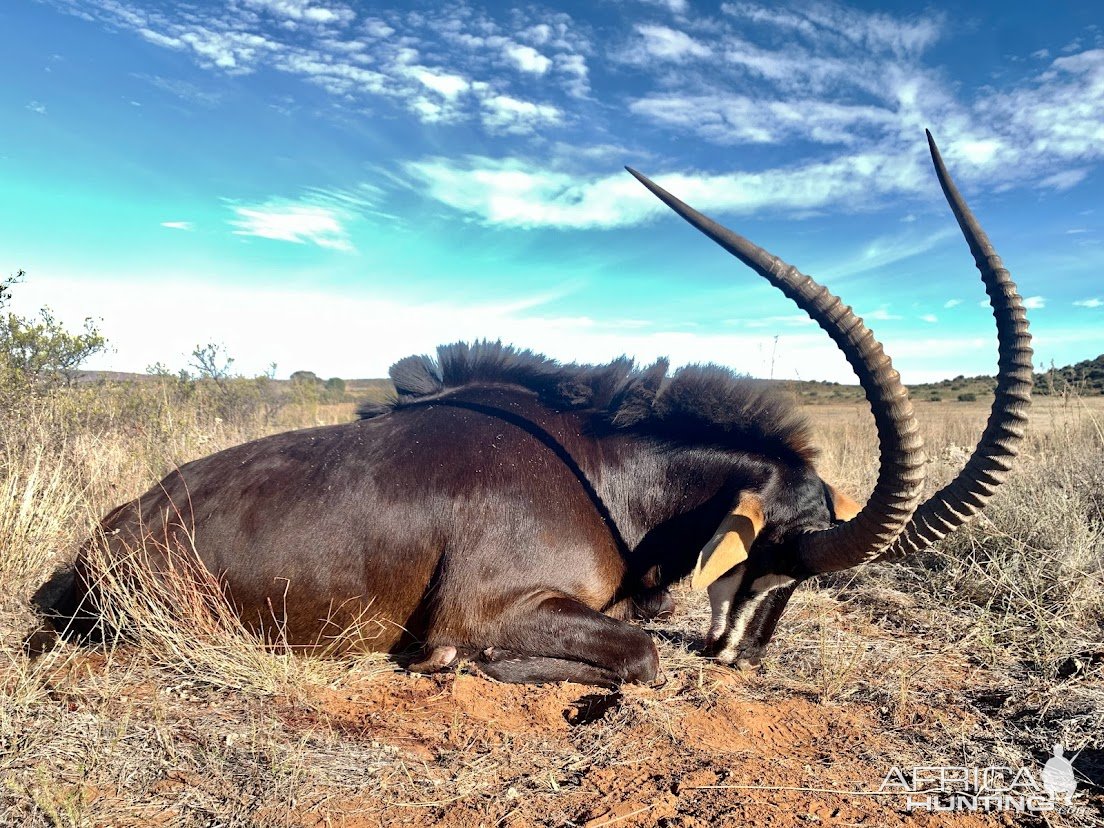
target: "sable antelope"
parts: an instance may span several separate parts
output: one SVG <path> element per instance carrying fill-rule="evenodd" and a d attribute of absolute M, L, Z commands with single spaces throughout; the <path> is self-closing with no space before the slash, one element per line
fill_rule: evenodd
<path fill-rule="evenodd" d="M 522 682 L 566 680 L 605 685 L 658 679 L 658 655 L 650 636 L 627 619 L 669 610 L 667 586 L 687 576 L 708 594 L 713 614 L 706 653 L 725 663 L 757 664 L 795 587 L 808 577 L 918 551 L 979 513 L 1009 471 L 1025 426 L 1033 376 L 1025 310 L 1009 275 L 956 189 L 929 134 L 936 174 L 981 272 L 998 324 L 1000 377 L 988 425 L 969 463 L 951 484 L 919 506 L 925 460 L 911 402 L 882 347 L 849 306 L 797 270 L 689 207 L 630 168 L 630 172 L 673 210 L 784 292 L 831 336 L 854 368 L 870 403 L 880 439 L 880 469 L 874 492 L 861 507 L 818 477 L 806 421 L 764 386 L 717 367 L 687 367 L 668 378 L 665 360 L 638 371 L 626 358 L 603 366 L 564 365 L 492 342 L 442 347 L 437 360 L 411 356 L 392 367 L 397 399 L 352 423 L 269 436 L 187 464 L 139 499 L 114 509 L 102 523 L 109 552 L 140 543 L 149 526 L 165 530 L 161 550 L 192 541 L 205 566 L 225 582 L 229 598 L 245 622 L 270 632 L 274 606 L 280 608 L 279 631 L 291 644 L 311 644 L 332 625 L 368 610 L 386 626 L 373 647 L 394 653 L 417 641 L 424 649 L 413 670 L 438 670 L 465 656 L 493 678 Z M 88 629 L 96 619 L 95 577 L 83 555 L 45 591 L 60 622 Z M 164 554 L 150 557 L 154 567 L 167 565 Z"/>

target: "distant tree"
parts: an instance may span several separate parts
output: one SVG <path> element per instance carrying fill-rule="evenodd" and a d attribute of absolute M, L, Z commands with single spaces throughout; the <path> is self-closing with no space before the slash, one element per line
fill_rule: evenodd
<path fill-rule="evenodd" d="M 301 370 L 292 373 L 289 380 L 293 383 L 301 383 L 314 385 L 321 384 L 321 380 L 313 371 Z"/>
<path fill-rule="evenodd" d="M 13 286 L 22 281 L 26 273 L 20 269 L 15 275 L 0 279 L 0 370 L 5 386 L 35 386 L 71 381 L 80 365 L 91 356 L 106 349 L 107 341 L 91 318 L 86 318 L 82 332 L 70 332 L 54 316 L 48 307 L 41 308 L 36 317 L 23 317 L 8 310 Z"/>
<path fill-rule="evenodd" d="M 211 380 L 217 385 L 222 386 L 233 376 L 231 372 L 234 358 L 229 355 L 225 345 L 212 343 L 204 345 L 198 345 L 192 350 L 190 366 L 196 371 L 199 378 Z"/>

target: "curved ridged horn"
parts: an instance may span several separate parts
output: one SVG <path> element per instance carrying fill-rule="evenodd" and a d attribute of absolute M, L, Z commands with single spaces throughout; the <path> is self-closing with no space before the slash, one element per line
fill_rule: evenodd
<path fill-rule="evenodd" d="M 824 329 L 841 350 L 856 373 L 868 399 L 877 427 L 880 446 L 880 472 L 871 498 L 854 519 L 829 529 L 802 535 L 800 549 L 803 563 L 814 574 L 842 570 L 876 558 L 898 535 L 907 524 L 919 500 L 924 478 L 925 459 L 920 433 L 908 395 L 884 350 L 853 310 L 825 288 L 776 257 L 686 205 L 632 168 L 625 168 L 686 221 L 723 247 L 782 291 Z"/>
<path fill-rule="evenodd" d="M 926 134 L 938 178 L 947 200 L 967 241 L 988 294 L 997 326 L 999 346 L 998 379 L 993 403 L 985 430 L 970 459 L 955 479 L 920 506 L 905 530 L 883 554 L 880 559 L 893 559 L 922 550 L 967 522 L 983 509 L 996 490 L 1004 481 L 1018 452 L 1028 419 L 1034 375 L 1026 312 L 1016 286 L 983 230 L 965 203 L 946 168 L 931 133 Z"/>

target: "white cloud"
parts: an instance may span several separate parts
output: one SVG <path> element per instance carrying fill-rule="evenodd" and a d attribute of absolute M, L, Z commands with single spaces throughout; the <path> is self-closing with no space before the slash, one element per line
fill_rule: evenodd
<path fill-rule="evenodd" d="M 308 0 L 244 0 L 248 5 L 268 12 L 276 16 L 294 20 L 320 24 L 348 23 L 355 19 L 355 13 L 346 6 L 337 4 L 312 2 Z"/>
<path fill-rule="evenodd" d="M 209 107 L 217 105 L 222 100 L 222 93 L 206 90 L 191 82 L 154 75 L 142 74 L 136 74 L 135 77 L 148 83 L 185 101 Z"/>
<path fill-rule="evenodd" d="M 817 324 L 809 317 L 803 313 L 778 315 L 759 318 L 737 319 L 724 320 L 726 324 L 754 329 L 761 328 L 798 327 Z"/>
<path fill-rule="evenodd" d="M 552 64 L 552 60 L 531 47 L 526 45 L 511 43 L 504 50 L 505 55 L 522 71 L 538 75 L 544 75 Z"/>
<path fill-rule="evenodd" d="M 1001 130 L 1014 148 L 1014 154 L 1005 160 L 1010 165 L 1026 166 L 1030 172 L 1050 172 L 1043 185 L 1063 189 L 1073 186 L 1084 178 L 1084 162 L 1104 158 L 1104 119 L 1099 115 L 1104 109 L 1104 49 L 1095 49 L 1056 59 L 1039 75 L 1012 89 L 991 92 L 978 102 L 977 113 L 981 120 Z"/>
<path fill-rule="evenodd" d="M 1054 189 L 1060 191 L 1067 190 L 1077 185 L 1087 177 L 1089 170 L 1088 168 L 1075 168 L 1077 169 L 1064 170 L 1047 176 L 1040 181 L 1040 186 Z"/>
<path fill-rule="evenodd" d="M 181 230 L 193 230 L 193 224 L 188 221 L 166 221 L 160 223 L 160 226 L 170 229 Z"/>
<path fill-rule="evenodd" d="M 890 321 L 903 319 L 900 315 L 893 314 L 884 306 L 877 309 L 860 315 L 864 320 L 883 321 Z"/>
<path fill-rule="evenodd" d="M 582 98 L 587 96 L 590 90 L 589 83 L 589 68 L 584 57 L 579 54 L 569 54 L 565 55 L 557 55 L 555 61 L 557 70 L 565 76 L 565 90 L 571 97 Z"/>
<path fill-rule="evenodd" d="M 515 98 L 507 95 L 500 94 L 487 97 L 482 101 L 483 111 L 483 123 L 489 130 L 518 134 L 528 133 L 543 125 L 553 125 L 562 121 L 562 111 L 556 107 L 548 104 L 539 104 Z"/>
<path fill-rule="evenodd" d="M 529 27 L 520 33 L 520 37 L 537 45 L 542 46 L 548 43 L 552 36 L 552 27 L 547 23 L 541 23 Z"/>
<path fill-rule="evenodd" d="M 959 299 L 950 299 L 944 303 L 943 307 L 947 309 L 953 308 L 961 304 L 963 300 Z"/>
<path fill-rule="evenodd" d="M 639 5 L 620 4 L 627 17 L 645 11 L 629 38 L 637 52 L 632 86 L 612 84 L 594 96 L 590 77 L 608 60 L 626 60 L 624 46 L 610 52 L 599 47 L 605 24 L 542 9 L 457 6 L 424 11 L 400 5 L 368 16 L 337 0 L 238 0 L 234 3 L 173 5 L 144 0 L 50 0 L 58 7 L 188 56 L 200 66 L 224 76 L 274 69 L 323 88 L 344 109 L 377 111 L 395 105 L 425 122 L 481 125 L 488 133 L 526 136 L 530 158 L 542 152 L 542 126 L 577 127 L 579 142 L 645 130 L 652 125 L 720 144 L 809 142 L 817 146 L 762 157 L 775 167 L 758 173 L 768 182 L 817 165 L 840 169 L 858 158 L 898 158 L 902 169 L 881 168 L 889 183 L 874 185 L 874 196 L 931 191 L 919 134 L 932 125 L 963 188 L 1003 189 L 1025 185 L 1063 190 L 1084 182 L 1104 157 L 1104 50 L 1070 43 L 1055 60 L 1039 52 L 1020 72 L 999 77 L 980 90 L 951 83 L 932 48 L 949 29 L 949 16 L 930 12 L 893 15 L 821 1 L 787 6 L 750 0 L 724 3 L 721 14 L 682 19 L 693 11 L 686 0 L 639 0 L 681 16 L 663 25 Z M 831 199 L 814 204 L 852 207 L 872 200 L 830 176 Z M 626 106 L 639 123 L 621 123 Z M 521 72 L 503 73 L 506 62 Z M 540 77 L 539 102 L 532 85 Z"/>
<path fill-rule="evenodd" d="M 451 101 L 471 87 L 467 79 L 458 75 L 440 71 L 435 71 L 419 66 L 410 68 L 410 74 L 423 85 Z"/>
<path fill-rule="evenodd" d="M 955 149 L 971 162 L 977 165 L 984 165 L 993 160 L 1001 146 L 999 141 L 991 139 L 960 142 Z"/>
<path fill-rule="evenodd" d="M 642 48 L 650 57 L 680 62 L 688 58 L 706 58 L 712 54 L 711 49 L 697 41 L 685 32 L 660 25 L 644 24 L 636 24 L 635 29 L 640 36 Z"/>
<path fill-rule="evenodd" d="M 1096 308 L 1104 306 L 1104 300 L 1095 297 L 1087 299 L 1074 301 L 1072 305 L 1088 308 Z"/>
<path fill-rule="evenodd" d="M 236 218 L 229 221 L 235 235 L 252 236 L 301 244 L 311 243 L 321 247 L 350 253 L 354 249 L 348 238 L 340 211 L 330 207 L 307 203 L 274 200 L 258 206 L 231 206 Z"/>
<path fill-rule="evenodd" d="M 921 235 L 914 231 L 879 237 L 863 244 L 857 253 L 844 257 L 825 267 L 818 268 L 817 273 L 827 280 L 848 277 L 867 272 L 878 270 L 884 270 L 897 263 L 925 253 L 949 238 L 957 235 L 957 228 L 945 227 L 933 233 Z"/>
<path fill-rule="evenodd" d="M 386 94 L 391 80 L 380 72 L 364 68 L 345 61 L 329 59 L 324 55 L 309 51 L 288 51 L 274 57 L 274 64 L 279 70 L 302 76 L 306 80 L 319 86 L 336 96 L 347 96 L 366 93 Z M 404 67 L 404 77 L 410 77 L 409 67 Z"/>
<path fill-rule="evenodd" d="M 1045 307 L 1046 301 L 1044 296 L 1032 296 L 1031 297 L 1027 297 L 1023 300 L 1023 304 L 1026 309 L 1041 309 Z"/>
<path fill-rule="evenodd" d="M 255 71 L 257 64 L 265 55 L 282 51 L 280 44 L 256 33 L 239 31 L 221 31 L 203 26 L 196 26 L 183 31 L 175 39 L 192 49 L 201 65 L 216 67 L 227 71 L 231 74 L 244 74 Z"/>
<path fill-rule="evenodd" d="M 694 96 L 664 94 L 638 99 L 629 104 L 631 112 L 680 131 L 691 129 L 702 137 L 719 144 L 742 143 L 780 143 L 785 140 L 795 138 L 821 143 L 853 144 L 872 130 L 881 131 L 894 123 L 890 112 L 876 107 L 834 104 L 811 99 L 773 100 L 757 100 L 743 95 L 729 94 Z"/>
<path fill-rule="evenodd" d="M 688 9 L 688 0 L 637 0 L 646 5 L 654 6 L 664 8 L 674 14 L 680 15 L 685 14 Z"/>
<path fill-rule="evenodd" d="M 462 159 L 434 158 L 405 164 L 410 185 L 444 204 L 474 216 L 487 223 L 527 227 L 613 227 L 634 224 L 669 211 L 626 173 L 582 178 L 522 160 L 470 156 Z M 914 158 L 856 155 L 805 167 L 725 175 L 696 175 L 676 173 L 656 176 L 655 181 L 703 211 L 727 211 L 745 214 L 762 209 L 810 209 L 841 202 L 859 203 L 885 192 L 914 191 L 928 181 Z"/>
<path fill-rule="evenodd" d="M 929 313 L 923 315 L 919 317 L 924 322 L 933 324 L 938 322 L 938 317 L 934 314 Z"/>
<path fill-rule="evenodd" d="M 47 115 L 47 107 L 36 99 L 26 105 L 26 109 L 40 115 Z"/>
<path fill-rule="evenodd" d="M 137 30 L 138 34 L 144 39 L 153 44 L 174 50 L 178 50 L 186 48 L 186 44 L 180 38 L 167 36 L 147 28 L 142 27 Z"/>
<path fill-rule="evenodd" d="M 869 13 L 835 4 L 808 4 L 799 10 L 783 10 L 772 4 L 762 4 L 751 2 L 722 3 L 722 11 L 729 16 L 747 20 L 785 31 L 794 32 L 818 45 L 838 47 L 842 42 L 869 50 L 886 51 L 898 55 L 919 54 L 932 45 L 942 36 L 944 22 L 941 16 L 917 16 L 910 19 L 895 18 L 884 13 Z"/>

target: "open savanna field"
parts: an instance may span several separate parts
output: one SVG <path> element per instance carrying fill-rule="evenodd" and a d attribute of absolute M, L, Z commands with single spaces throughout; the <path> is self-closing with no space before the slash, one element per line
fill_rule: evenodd
<path fill-rule="evenodd" d="M 265 647 L 201 600 L 173 612 L 135 596 L 118 596 L 131 610 L 130 643 L 99 651 L 63 643 L 32 660 L 23 645 L 35 622 L 27 602 L 53 568 L 69 560 L 108 509 L 143 492 L 178 464 L 269 432 L 352 419 L 355 404 L 295 398 L 268 405 L 262 395 L 183 385 L 164 377 L 140 384 L 107 383 L 56 389 L 8 402 L 0 422 L 0 826 L 304 826 L 451 825 L 701 826 L 1100 825 L 1104 815 L 1104 397 L 1038 397 L 1020 464 L 981 519 L 916 559 L 841 573 L 797 592 L 760 672 L 744 673 L 709 662 L 696 653 L 709 616 L 705 597 L 679 589 L 674 618 L 647 626 L 658 642 L 667 684 L 657 689 L 626 685 L 619 693 L 568 684 L 537 687 L 499 684 L 463 668 L 429 677 L 406 674 L 381 655 L 310 657 Z M 907 811 L 905 795 L 878 790 L 891 768 L 1003 766 L 1037 773 L 1057 740 L 1075 760 L 1080 792 L 1067 813 L 1026 814 Z M 806 408 L 820 436 L 822 475 L 857 496 L 872 489 L 877 449 L 872 419 L 861 402 L 819 402 Z M 988 403 L 918 401 L 930 458 L 929 485 L 933 491 L 961 469 L 984 425 Z"/>

